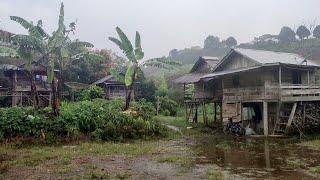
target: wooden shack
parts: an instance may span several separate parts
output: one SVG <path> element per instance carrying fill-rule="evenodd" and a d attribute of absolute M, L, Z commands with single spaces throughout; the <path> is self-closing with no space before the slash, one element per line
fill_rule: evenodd
<path fill-rule="evenodd" d="M 25 69 L 25 64 L 19 66 L 11 65 L 1 65 L 1 68 L 4 74 L 7 78 L 9 83 L 3 86 L 1 84 L 0 95 L 3 96 L 11 97 L 11 102 L 12 106 L 27 106 L 33 104 L 31 96 L 31 87 L 27 72 Z M 47 81 L 47 74 L 46 67 L 39 63 L 33 62 L 31 68 L 34 73 L 34 78 L 39 99 L 39 106 L 43 107 L 49 105 L 51 100 L 51 88 Z"/>
<path fill-rule="evenodd" d="M 205 75 L 200 78 L 203 83 L 217 82 L 221 84 L 214 86 L 215 91 L 210 88 L 211 94 L 216 101 L 222 103 L 222 116 L 224 124 L 230 120 L 242 122 L 244 126 L 250 126 L 258 133 L 266 135 L 275 134 L 286 134 L 293 126 L 303 134 L 303 127 L 308 118 L 320 122 L 320 113 L 316 114 L 306 114 L 311 111 L 305 108 L 308 107 L 319 108 L 320 96 L 320 85 L 316 84 L 315 73 L 319 68 L 317 64 L 298 55 L 290 53 L 268 51 L 248 49 L 232 49 L 215 67 L 212 72 Z"/>
<path fill-rule="evenodd" d="M 126 87 L 124 83 L 117 81 L 112 75 L 108 75 L 104 77 L 93 83 L 92 85 L 95 85 L 100 87 L 104 89 L 105 95 L 105 99 L 109 100 L 117 98 L 121 98 L 125 99 L 126 95 Z M 134 88 L 131 96 L 133 100 L 134 98 L 135 92 L 135 88 Z"/>
<path fill-rule="evenodd" d="M 184 90 L 184 100 L 186 111 L 186 119 L 193 118 L 193 122 L 197 122 L 198 112 L 198 107 L 201 106 L 205 107 L 206 104 L 210 103 L 214 103 L 215 110 L 217 105 L 216 102 L 218 97 L 214 96 L 215 92 L 222 89 L 217 88 L 222 84 L 218 81 L 214 80 L 210 81 L 202 80 L 200 78 L 209 73 L 212 73 L 219 61 L 220 60 L 216 57 L 201 56 L 196 62 L 188 74 L 183 75 L 175 80 L 176 83 L 183 84 Z M 204 119 L 205 123 L 207 122 L 206 118 L 206 112 L 204 112 Z M 190 84 L 192 89 L 190 91 Z M 215 115 L 214 120 L 217 118 Z"/>

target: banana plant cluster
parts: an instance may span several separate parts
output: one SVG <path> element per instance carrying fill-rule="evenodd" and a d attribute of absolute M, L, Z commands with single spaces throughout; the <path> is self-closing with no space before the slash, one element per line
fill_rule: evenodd
<path fill-rule="evenodd" d="M 47 65 L 47 70 L 48 82 L 54 85 L 55 68 L 59 68 L 59 81 L 62 82 L 62 72 L 64 67 L 70 60 L 82 57 L 89 54 L 93 56 L 95 55 L 87 50 L 88 47 L 92 47 L 94 46 L 90 43 L 77 40 L 71 40 L 69 37 L 69 33 L 75 31 L 75 23 L 71 23 L 68 30 L 64 23 L 64 6 L 62 2 L 61 4 L 57 30 L 50 35 L 43 30 L 41 20 L 37 21 L 37 24 L 33 24 L 33 22 L 29 22 L 22 17 L 14 16 L 10 16 L 10 19 L 20 24 L 24 28 L 28 31 L 28 35 L 23 35 L 19 34 L 12 37 L 12 47 L 0 46 L 0 56 L 4 56 L 17 57 L 27 60 L 26 66 L 26 70 L 30 72 L 32 62 L 37 62 L 41 61 L 42 63 Z"/>
<path fill-rule="evenodd" d="M 170 59 L 164 58 L 166 57 L 150 59 L 145 61 L 141 60 L 144 58 L 144 53 L 141 46 L 141 40 L 139 32 L 136 32 L 135 41 L 135 45 L 134 49 L 130 41 L 123 31 L 118 27 L 116 27 L 116 31 L 119 37 L 119 39 L 113 37 L 109 37 L 109 40 L 116 44 L 123 52 L 128 60 L 128 64 L 124 79 L 114 68 L 110 68 L 109 73 L 117 80 L 124 83 L 126 87 L 126 104 L 125 109 L 126 111 L 129 107 L 131 96 L 133 86 L 137 78 L 137 72 L 141 72 L 141 68 L 147 66 L 151 66 L 168 69 L 172 68 L 172 66 L 179 65 L 180 63 Z"/>

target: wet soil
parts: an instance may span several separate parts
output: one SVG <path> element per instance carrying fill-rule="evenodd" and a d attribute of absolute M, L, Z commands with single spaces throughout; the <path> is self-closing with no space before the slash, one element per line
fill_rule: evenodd
<path fill-rule="evenodd" d="M 129 158 L 120 153 L 112 155 L 95 155 L 89 154 L 78 157 L 66 163 L 60 162 L 53 158 L 47 160 L 34 167 L 24 166 L 8 167 L 2 172 L 5 179 L 84 179 L 96 177 L 103 179 L 194 179 L 306 179 L 319 179 L 319 177 L 309 173 L 309 169 L 320 165 L 320 152 L 298 144 L 299 140 L 294 138 L 288 139 L 243 138 L 227 136 L 217 132 L 209 131 L 204 132 L 200 129 L 195 128 L 189 131 L 195 131 L 190 134 L 180 135 L 181 132 L 179 128 L 173 127 L 171 129 L 178 132 L 177 135 L 169 139 L 164 139 L 152 141 L 152 145 L 157 150 L 133 158 Z M 0 163 L 11 160 L 14 156 L 7 154 L 2 154 L 0 157 Z M 80 148 L 76 145 L 74 146 L 68 146 L 67 150 Z M 58 172 L 54 171 L 57 166 L 60 170 Z"/>
<path fill-rule="evenodd" d="M 192 148 L 197 152 L 198 156 L 196 162 L 199 164 L 217 164 L 221 169 L 223 171 L 230 175 L 234 175 L 240 179 L 244 178 L 245 179 L 315 179 L 320 178 L 313 175 L 308 172 L 308 168 L 319 166 L 320 164 L 320 152 L 297 144 L 298 140 L 296 139 L 283 139 L 249 138 L 242 138 L 226 137 L 220 134 L 216 134 L 214 135 L 208 135 L 198 138 L 198 143 Z"/>

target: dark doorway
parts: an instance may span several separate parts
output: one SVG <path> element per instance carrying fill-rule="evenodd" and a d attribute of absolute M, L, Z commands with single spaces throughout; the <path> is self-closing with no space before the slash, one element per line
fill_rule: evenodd
<path fill-rule="evenodd" d="M 297 70 L 294 70 L 292 73 L 292 83 L 295 84 L 302 84 L 301 77 L 301 72 Z"/>

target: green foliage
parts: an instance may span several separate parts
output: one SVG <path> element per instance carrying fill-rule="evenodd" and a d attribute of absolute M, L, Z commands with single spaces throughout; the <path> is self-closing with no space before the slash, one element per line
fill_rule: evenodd
<path fill-rule="evenodd" d="M 295 35 L 296 35 L 295 33 L 290 27 L 284 26 L 281 30 L 278 37 L 281 42 L 290 43 L 290 42 L 294 42 L 296 39 Z"/>
<path fill-rule="evenodd" d="M 136 100 L 143 99 L 141 98 L 146 99 L 146 101 L 154 103 L 155 101 L 155 97 L 156 89 L 157 89 L 153 80 L 139 79 L 139 83 L 136 86 L 137 91 L 135 92 L 135 96 Z"/>
<path fill-rule="evenodd" d="M 97 99 L 93 101 L 83 101 L 76 103 L 62 103 L 60 114 L 55 120 L 48 114 L 51 110 L 35 111 L 31 108 L 25 108 L 17 107 L 0 109 L 0 138 L 30 137 L 37 138 L 43 134 L 55 137 L 75 137 L 80 134 L 84 134 L 96 139 L 107 140 L 120 140 L 128 138 L 141 138 L 147 136 L 156 136 L 165 135 L 167 129 L 157 121 L 152 118 L 154 111 L 152 104 L 145 101 L 135 103 L 133 110 L 137 113 L 137 117 L 122 111 L 123 103 L 121 100 L 106 101 L 102 99 Z"/>
<path fill-rule="evenodd" d="M 311 34 L 309 30 L 309 28 L 308 30 L 305 26 L 301 25 L 302 26 L 299 26 L 296 32 L 297 36 L 301 39 L 299 40 L 302 40 L 309 37 Z"/>
<path fill-rule="evenodd" d="M 35 137 L 39 137 L 41 133 L 41 131 L 46 131 L 50 128 L 51 124 L 51 121 L 48 121 L 46 117 L 41 113 L 33 110 L 32 108 L 12 107 L 13 108 L 0 109 L 0 133 L 3 138 L 10 138 L 19 136 L 23 136 L 27 137 L 31 136 Z"/>
<path fill-rule="evenodd" d="M 134 64 L 130 64 L 128 67 L 128 68 L 125 75 L 125 84 L 127 87 L 132 85 L 133 83 L 133 79 L 135 75 L 135 72 L 137 68 Z"/>
<path fill-rule="evenodd" d="M 160 113 L 165 114 L 163 115 L 175 116 L 177 113 L 178 106 L 177 102 L 176 102 L 168 97 L 169 96 L 165 96 L 163 97 L 158 97 L 160 102 Z"/>
<path fill-rule="evenodd" d="M 90 88 L 84 90 L 80 93 L 79 98 L 78 100 L 82 101 L 83 100 L 91 100 L 99 98 L 103 98 L 104 93 L 103 89 L 97 86 L 93 86 L 89 87 Z"/>
<path fill-rule="evenodd" d="M 226 41 L 226 45 L 230 48 L 232 48 L 236 46 L 237 45 L 237 41 L 236 40 L 234 37 L 231 36 L 227 38 Z"/>
<path fill-rule="evenodd" d="M 216 49 L 220 47 L 221 46 L 220 42 L 220 38 L 219 37 L 210 35 L 210 36 L 207 37 L 204 42 L 204 49 Z"/>
<path fill-rule="evenodd" d="M 143 59 L 144 55 L 144 52 L 142 51 L 141 44 L 141 40 L 139 32 L 136 32 L 135 45 L 135 57 L 138 61 L 139 60 Z"/>
<path fill-rule="evenodd" d="M 136 115 L 137 117 L 141 117 L 143 119 L 151 119 L 156 113 L 156 111 L 154 106 L 151 102 L 147 102 L 145 99 L 141 99 L 137 102 L 134 102 L 132 105 L 131 109 L 136 112 L 137 112 Z"/>
<path fill-rule="evenodd" d="M 313 36 L 319 39 L 320 37 L 320 25 L 318 25 L 314 28 L 313 32 Z"/>

